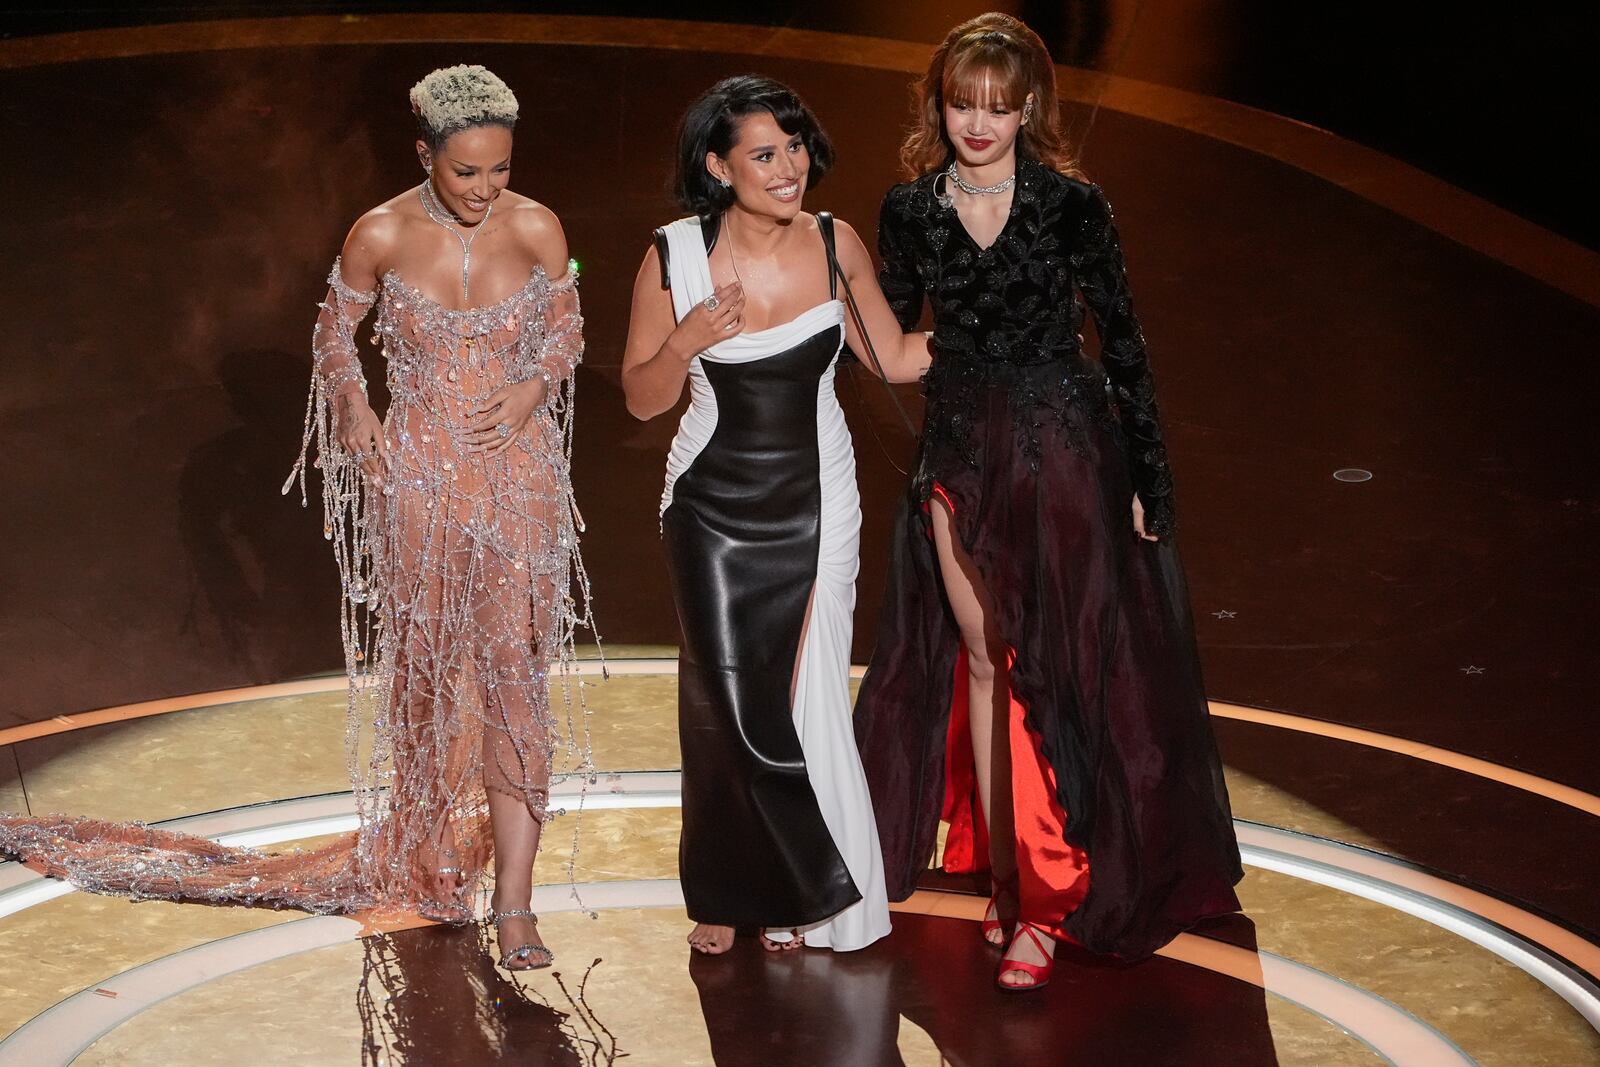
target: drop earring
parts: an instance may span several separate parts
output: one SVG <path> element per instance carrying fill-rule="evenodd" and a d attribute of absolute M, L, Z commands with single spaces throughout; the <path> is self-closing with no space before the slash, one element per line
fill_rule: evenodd
<path fill-rule="evenodd" d="M 732 185 L 731 181 L 725 178 L 718 179 L 719 185 L 724 189 L 729 189 Z"/>

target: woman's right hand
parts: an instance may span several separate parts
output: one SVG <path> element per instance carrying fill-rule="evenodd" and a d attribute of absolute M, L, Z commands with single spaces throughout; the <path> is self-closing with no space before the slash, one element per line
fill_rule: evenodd
<path fill-rule="evenodd" d="M 337 402 L 338 422 L 338 439 L 341 446 L 361 463 L 363 471 L 381 487 L 383 475 L 388 469 L 389 455 L 381 422 L 359 392 L 353 390 L 339 397 Z"/>
<path fill-rule="evenodd" d="M 745 297 L 741 284 L 737 280 L 714 290 L 716 308 L 709 308 L 703 300 L 681 320 L 667 340 L 667 345 L 686 360 L 705 351 L 717 343 L 739 333 L 742 328 Z"/>

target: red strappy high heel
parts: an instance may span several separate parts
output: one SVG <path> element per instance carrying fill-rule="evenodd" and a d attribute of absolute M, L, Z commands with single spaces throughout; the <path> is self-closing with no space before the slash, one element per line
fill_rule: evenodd
<path fill-rule="evenodd" d="M 1039 934 L 1053 937 L 1046 928 L 1025 920 L 1019 920 L 1013 943 L 1025 933 L 1031 939 L 1041 955 L 1046 957 L 1046 963 L 1038 964 L 1011 959 L 1002 959 L 996 974 L 995 984 L 1003 992 L 1013 993 L 1037 990 L 1049 983 L 1055 961 L 1053 947 L 1047 949 Z M 1012 971 L 1024 973 L 1033 978 L 1032 984 L 1019 985 L 1006 983 L 1001 980 L 1001 976 Z"/>
<path fill-rule="evenodd" d="M 981 922 L 980 931 L 985 942 L 997 948 L 1002 948 L 1009 935 L 1004 928 L 1004 924 L 1000 919 L 999 898 L 1002 893 L 1018 894 L 1018 873 L 1015 869 L 1010 876 L 1003 880 L 992 878 L 992 893 Z M 1002 934 L 1002 940 L 998 943 L 990 939 L 990 933 L 999 930 Z M 988 917 L 991 911 L 996 916 L 992 919 Z"/>

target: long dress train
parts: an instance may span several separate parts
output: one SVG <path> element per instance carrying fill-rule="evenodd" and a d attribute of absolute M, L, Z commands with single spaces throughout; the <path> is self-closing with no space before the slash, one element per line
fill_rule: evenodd
<path fill-rule="evenodd" d="M 683 778 L 682 884 L 689 913 L 696 921 L 735 926 L 798 927 L 808 945 L 848 950 L 862 947 L 889 932 L 886 891 L 870 801 L 852 731 L 848 674 L 861 516 L 851 441 L 834 390 L 834 369 L 843 338 L 843 306 L 832 298 L 786 323 L 725 340 L 693 359 L 688 376 L 691 399 L 669 453 L 661 526 L 682 630 L 679 701 Z M 672 298 L 680 319 L 713 292 L 705 236 L 692 217 L 665 227 Z"/>
<path fill-rule="evenodd" d="M 521 289 L 497 304 L 463 310 L 444 309 L 390 271 L 372 294 L 346 286 L 336 260 L 313 335 L 314 368 L 300 457 L 284 491 L 303 479 L 312 442 L 323 478 L 323 533 L 332 543 L 343 589 L 341 626 L 348 677 L 346 748 L 360 829 L 313 850 L 272 855 L 132 824 L 62 816 L 0 816 L 0 851 L 84 889 L 136 898 L 291 907 L 315 912 L 418 911 L 454 921 L 471 917 L 471 891 L 491 856 L 487 790 L 516 796 L 542 822 L 553 781 L 593 774 L 573 652 L 577 628 L 592 627 L 570 477 L 574 369 L 582 355 L 582 322 L 573 270 L 554 280 L 536 266 Z M 333 401 L 341 389 L 365 389 L 355 331 L 373 306 L 392 399 L 384 430 L 394 465 L 379 493 L 334 436 Z M 551 395 L 506 450 L 494 457 L 468 451 L 461 440 L 483 398 L 506 384 L 542 374 L 550 379 Z M 442 896 L 435 888 L 441 866 L 460 870 L 460 889 Z"/>

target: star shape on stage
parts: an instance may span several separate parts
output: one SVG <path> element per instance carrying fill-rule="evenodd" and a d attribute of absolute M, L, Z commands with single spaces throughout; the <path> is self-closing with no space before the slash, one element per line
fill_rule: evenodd
<path fill-rule="evenodd" d="M 1232 619 L 1236 617 L 1236 612 L 1228 610 L 1219 610 L 1210 614 L 1219 619 Z"/>
<path fill-rule="evenodd" d="M 1474 665 L 1470 665 L 1459 668 L 1462 673 L 1469 675 L 1480 675 L 1485 673 L 1486 668 Z"/>

